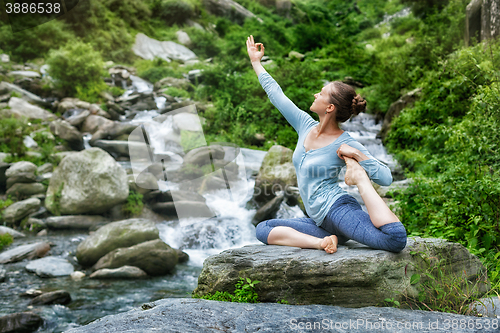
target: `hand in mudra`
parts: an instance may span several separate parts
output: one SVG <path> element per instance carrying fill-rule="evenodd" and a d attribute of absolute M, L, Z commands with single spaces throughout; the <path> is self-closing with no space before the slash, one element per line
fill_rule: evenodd
<path fill-rule="evenodd" d="M 246 43 L 247 45 L 247 51 L 250 58 L 251 62 L 258 61 L 260 61 L 264 54 L 264 45 L 261 43 L 255 43 L 252 35 L 250 35 L 247 39 Z M 258 47 L 260 44 L 260 52 Z"/>

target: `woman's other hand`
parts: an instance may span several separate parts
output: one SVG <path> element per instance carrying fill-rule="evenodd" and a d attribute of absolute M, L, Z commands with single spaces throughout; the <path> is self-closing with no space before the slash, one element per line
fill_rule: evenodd
<path fill-rule="evenodd" d="M 368 157 L 357 149 L 346 144 L 342 144 L 337 150 L 337 154 L 339 158 L 344 159 L 344 156 L 355 159 L 355 160 L 359 162 L 360 161 L 369 159 Z"/>
<path fill-rule="evenodd" d="M 247 51 L 249 56 L 252 63 L 255 62 L 260 62 L 260 61 L 264 54 L 264 45 L 261 43 L 255 43 L 252 35 L 250 35 L 247 39 L 246 43 L 247 45 Z M 258 47 L 260 44 L 260 52 Z"/>

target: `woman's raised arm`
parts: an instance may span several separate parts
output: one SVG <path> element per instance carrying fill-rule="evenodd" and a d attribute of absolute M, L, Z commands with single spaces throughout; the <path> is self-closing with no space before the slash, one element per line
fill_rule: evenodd
<path fill-rule="evenodd" d="M 247 51 L 251 61 L 251 63 L 257 75 L 257 76 L 263 72 L 267 72 L 264 68 L 261 63 L 261 58 L 263 57 L 264 53 L 264 45 L 261 43 L 255 43 L 252 35 L 250 35 L 247 39 L 246 43 L 247 47 Z M 258 47 L 260 44 L 260 52 L 258 48 Z"/>

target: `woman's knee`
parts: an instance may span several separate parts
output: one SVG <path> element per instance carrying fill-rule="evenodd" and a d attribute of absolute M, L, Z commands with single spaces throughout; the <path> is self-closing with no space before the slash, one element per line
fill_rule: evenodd
<path fill-rule="evenodd" d="M 273 228 L 268 225 L 267 221 L 261 221 L 256 227 L 256 238 L 260 241 L 265 244 L 268 244 L 267 241 L 268 236 L 270 232 L 272 229 Z"/>
<path fill-rule="evenodd" d="M 392 252 L 399 252 L 403 250 L 406 246 L 407 242 L 407 235 L 406 230 L 404 226 L 401 222 L 396 222 L 387 224 L 380 227 L 380 230 L 390 237 L 390 242 L 389 240 L 390 245 L 388 250 Z"/>

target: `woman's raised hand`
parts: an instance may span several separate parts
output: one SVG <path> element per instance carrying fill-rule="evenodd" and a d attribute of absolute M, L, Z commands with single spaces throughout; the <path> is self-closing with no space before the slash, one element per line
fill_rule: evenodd
<path fill-rule="evenodd" d="M 255 43 L 252 35 L 250 35 L 247 39 L 246 43 L 247 47 L 247 51 L 250 58 L 251 62 L 255 62 L 260 61 L 264 54 L 264 45 L 261 43 Z M 258 47 L 260 44 L 260 52 L 258 48 Z"/>

